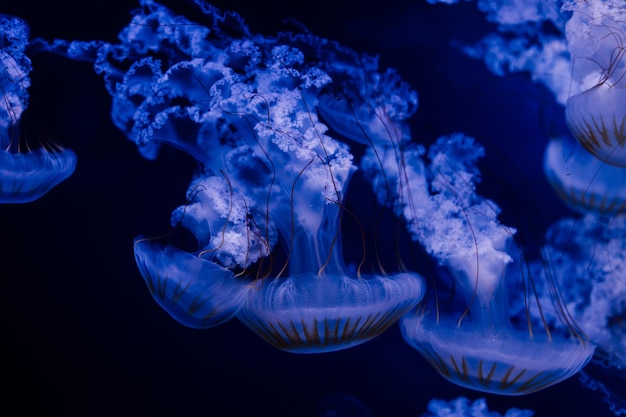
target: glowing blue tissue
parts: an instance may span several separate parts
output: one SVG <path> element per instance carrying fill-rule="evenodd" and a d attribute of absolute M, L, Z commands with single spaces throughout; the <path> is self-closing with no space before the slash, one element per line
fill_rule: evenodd
<path fill-rule="evenodd" d="M 402 190 L 407 196 L 379 194 L 398 214 L 406 219 L 409 231 L 446 270 L 426 307 L 404 317 L 401 322 L 403 336 L 408 343 L 420 352 L 439 373 L 450 381 L 469 388 L 498 394 L 521 395 L 537 391 L 557 383 L 577 373 L 590 359 L 595 347 L 574 325 L 569 333 L 555 338 L 547 327 L 543 329 L 516 325 L 511 320 L 506 283 L 512 281 L 530 285 L 519 263 L 521 259 L 512 239 L 517 230 L 501 224 L 497 219 L 500 209 L 495 203 L 479 196 L 475 191 L 481 175 L 475 164 L 484 154 L 483 148 L 472 139 L 460 134 L 440 138 L 429 150 L 430 163 L 426 166 L 417 154 L 407 159 L 407 165 L 415 168 L 401 172 L 406 179 L 406 188 L 395 188 L 396 194 Z M 460 293 L 460 299 L 450 306 L 440 302 L 437 293 L 448 279 L 452 279 L 454 291 Z M 383 171 L 375 172 L 376 164 L 367 163 L 370 176 L 383 176 Z M 392 183 L 400 180 L 389 176 L 395 171 L 385 170 L 385 174 Z M 566 321 L 568 317 L 562 310 L 560 319 Z M 407 204 L 393 203 L 400 198 Z M 541 302 L 557 302 L 549 299 Z M 532 291 L 526 287 L 522 292 Z"/>
<path fill-rule="evenodd" d="M 494 411 L 489 411 L 486 401 L 483 397 L 472 402 L 467 397 L 459 397 L 453 400 L 447 401 L 435 399 L 431 400 L 428 405 L 428 412 L 422 415 L 422 417 L 532 417 L 535 413 L 530 410 L 522 410 L 514 408 L 508 409 L 504 415 Z"/>
<path fill-rule="evenodd" d="M 31 149 L 32 144 L 22 143 L 19 134 L 20 119 L 28 104 L 28 94 L 27 90 L 30 85 L 31 60 L 24 54 L 28 43 L 29 30 L 27 24 L 19 18 L 0 14 L 0 92 L 2 96 L 0 103 L 0 203 L 24 203 L 36 200 L 73 173 L 76 163 L 76 155 L 70 150 L 53 145 Z"/>
<path fill-rule="evenodd" d="M 182 150 L 198 161 L 199 168 L 189 188 L 187 203 L 174 211 L 171 224 L 183 226 L 196 236 L 200 249 L 192 254 L 170 247 L 162 248 L 142 238 L 135 243 L 136 260 L 153 296 L 178 322 L 195 327 L 209 327 L 235 316 L 273 346 L 296 352 L 334 351 L 361 343 L 379 335 L 418 303 L 423 295 L 423 281 L 417 273 L 361 273 L 361 265 L 346 267 L 342 254 L 342 223 L 352 218 L 343 203 L 351 177 L 357 169 L 349 143 L 359 146 L 395 146 L 410 139 L 405 119 L 417 109 L 417 95 L 391 70 L 379 74 L 377 60 L 313 35 L 280 33 L 270 38 L 252 34 L 237 14 L 222 12 L 199 1 L 209 25 L 198 25 L 150 0 L 145 1 L 119 36 L 119 44 L 53 41 L 48 48 L 76 59 L 93 60 L 96 71 L 102 74 L 113 99 L 112 115 L 114 123 L 137 145 L 144 157 L 155 158 L 164 143 Z M 287 259 L 276 260 L 279 247 Z"/>

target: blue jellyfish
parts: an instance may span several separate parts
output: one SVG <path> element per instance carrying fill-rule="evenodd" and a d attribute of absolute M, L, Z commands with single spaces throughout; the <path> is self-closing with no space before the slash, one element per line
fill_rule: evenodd
<path fill-rule="evenodd" d="M 430 163 L 426 168 L 417 154 L 407 159 L 414 170 L 404 170 L 411 197 L 406 204 L 394 204 L 395 211 L 405 219 L 412 234 L 442 266 L 441 277 L 433 283 L 433 298 L 401 321 L 402 332 L 406 341 L 420 352 L 442 376 L 457 384 L 481 391 L 511 395 L 521 395 L 537 391 L 559 382 L 578 372 L 591 358 L 594 347 L 563 310 L 560 318 L 571 332 L 564 335 L 552 333 L 547 323 L 539 328 L 514 322 L 509 306 L 506 282 L 513 280 L 524 283 L 524 294 L 531 298 L 533 277 L 527 277 L 513 242 L 514 229 L 500 224 L 497 218 L 500 210 L 496 204 L 477 195 L 475 189 L 480 174 L 474 165 L 485 151 L 471 139 L 461 134 L 440 138 L 429 150 Z M 376 171 L 376 164 L 369 161 L 369 174 L 380 178 L 383 171 Z M 450 296 L 440 295 L 449 287 Z M 388 200 L 383 192 L 378 197 Z M 552 301 L 557 303 L 561 300 L 556 296 Z"/>
<path fill-rule="evenodd" d="M 571 96 L 566 103 L 566 120 L 573 135 L 589 152 L 604 162 L 624 168 L 626 164 L 626 66 L 625 58 L 626 50 L 626 4 L 618 0 L 579 2 L 566 3 L 563 8 L 574 13 L 567 23 L 568 46 L 573 58 L 572 77 L 574 82 L 582 91 Z"/>
<path fill-rule="evenodd" d="M 28 99 L 27 89 L 30 85 L 29 73 L 31 69 L 31 63 L 25 52 L 28 42 L 29 29 L 26 23 L 18 18 L 0 14 L 0 93 L 3 99 L 0 104 L 0 203 L 24 203 L 36 200 L 73 173 L 76 163 L 76 155 L 71 150 L 58 147 L 41 147 L 33 150 L 27 145 L 20 142 L 18 130 L 22 113 L 26 110 Z"/>
<path fill-rule="evenodd" d="M 135 143 L 146 158 L 155 158 L 165 144 L 188 153 L 199 165 L 189 188 L 186 203 L 172 212 L 171 222 L 192 232 L 200 248 L 192 253 L 139 238 L 135 244 L 136 260 L 154 298 L 179 322 L 194 327 L 211 327 L 234 316 L 272 345 L 291 352 L 322 352 L 348 348 L 377 336 L 418 304 L 423 295 L 423 281 L 419 274 L 399 269 L 398 273 L 364 272 L 365 249 L 360 260 L 346 264 L 343 254 L 342 226 L 353 221 L 363 229 L 361 246 L 366 238 L 362 220 L 354 217 L 345 199 L 351 177 L 357 169 L 348 142 L 371 148 L 385 140 L 397 146 L 409 139 L 405 119 L 416 109 L 417 97 L 393 70 L 379 74 L 377 59 L 356 53 L 336 43 L 307 34 L 281 33 L 271 38 L 252 34 L 238 15 L 224 12 L 197 0 L 208 26 L 198 25 L 150 0 L 142 0 L 142 6 L 119 36 L 120 44 L 94 42 L 52 43 L 50 49 L 76 59 L 92 59 L 113 98 L 112 121 Z"/>
<path fill-rule="evenodd" d="M 561 289 L 561 294 L 564 304 L 580 328 L 597 347 L 594 359 L 603 361 L 623 373 L 626 369 L 626 331 L 624 324 L 626 317 L 626 282 L 624 278 L 626 271 L 626 241 L 622 238 L 626 233 L 626 217 L 623 212 L 613 216 L 608 216 L 591 212 L 578 219 L 569 218 L 561 219 L 547 230 L 543 251 L 550 260 L 550 269 L 546 269 L 536 263 L 532 263 L 530 267 L 539 275 L 551 274 Z M 536 321 L 545 320 L 558 330 L 558 313 L 547 304 L 541 312 L 535 306 L 528 309 L 532 319 Z M 547 279 L 540 279 L 536 288 L 538 297 L 542 299 L 551 298 L 550 289 L 543 284 Z"/>
<path fill-rule="evenodd" d="M 578 142 L 566 136 L 551 139 L 546 147 L 544 157 L 544 171 L 548 181 L 558 195 L 569 208 L 579 213 L 596 212 L 609 216 L 626 210 L 626 188 L 622 186 L 626 181 L 626 169 L 607 164 L 586 151 Z"/>
<path fill-rule="evenodd" d="M 136 263 L 154 299 L 175 319 L 186 326 L 199 329 L 212 327 L 223 323 L 235 316 L 241 303 L 242 285 L 234 279 L 231 271 L 217 264 L 171 246 L 164 247 L 145 239 L 137 238 L 134 245 Z"/>

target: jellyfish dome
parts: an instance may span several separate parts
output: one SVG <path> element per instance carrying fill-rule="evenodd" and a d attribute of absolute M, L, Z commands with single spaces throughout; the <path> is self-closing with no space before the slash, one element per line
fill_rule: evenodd
<path fill-rule="evenodd" d="M 544 171 L 549 183 L 564 203 L 574 211 L 583 213 L 594 212 L 609 215 L 623 212 L 626 207 L 626 181 L 626 170 L 603 162 L 585 150 L 580 143 L 566 136 L 551 139 L 546 147 L 544 155 Z"/>
<path fill-rule="evenodd" d="M 566 110 L 566 118 L 571 132 L 587 150 L 602 161 L 622 168 L 626 168 L 626 86 L 612 86 L 605 82 L 570 98 L 567 103 Z"/>
<path fill-rule="evenodd" d="M 201 329 L 216 326 L 230 320 L 237 312 L 241 303 L 242 285 L 233 279 L 233 272 L 216 264 L 171 246 L 162 247 L 145 239 L 137 238 L 134 245 L 136 263 L 154 299 L 175 319 L 188 327 Z"/>
<path fill-rule="evenodd" d="M 405 171 L 410 194 L 413 198 L 404 205 L 395 205 L 395 211 L 406 219 L 410 232 L 441 265 L 441 276 L 434 281 L 432 295 L 415 312 L 402 317 L 401 328 L 405 340 L 425 357 L 441 375 L 452 382 L 471 389 L 507 395 L 522 395 L 537 391 L 557 383 L 578 372 L 591 358 L 595 348 L 573 324 L 571 334 L 555 337 L 547 326 L 540 331 L 513 323 L 507 293 L 507 281 L 525 282 L 524 294 L 531 292 L 531 278 L 527 277 L 512 238 L 516 230 L 501 224 L 497 219 L 500 210 L 496 204 L 479 196 L 475 190 L 481 175 L 475 165 L 485 151 L 473 139 L 458 133 L 438 140 L 427 153 L 431 163 L 426 167 L 417 156 L 407 158 L 414 169 Z M 412 177 L 420 171 L 426 175 L 419 181 Z M 451 296 L 438 295 L 447 286 Z M 370 174 L 376 177 L 375 164 L 370 164 Z M 566 314 L 560 318 L 569 323 Z"/>
<path fill-rule="evenodd" d="M 19 18 L 0 14 L 0 92 L 3 96 L 0 105 L 0 203 L 24 203 L 36 200 L 73 173 L 76 163 L 76 155 L 70 150 L 53 146 L 49 149 L 45 147 L 30 149 L 29 145 L 20 143 L 18 127 L 22 114 L 26 109 L 28 104 L 27 89 L 30 85 L 31 60 L 24 54 L 28 43 L 29 30 L 27 24 Z"/>
<path fill-rule="evenodd" d="M 239 315 L 240 319 L 259 335 L 273 345 L 284 350 L 303 352 L 303 353 L 336 350 L 354 346 L 377 336 L 392 325 L 405 313 L 415 307 L 415 294 L 422 295 L 415 279 L 415 273 L 402 273 L 387 277 L 351 277 L 346 274 L 325 274 L 319 277 L 317 273 L 307 273 L 270 281 L 259 289 L 253 288 L 249 291 L 249 300 Z"/>
<path fill-rule="evenodd" d="M 565 2 L 562 10 L 573 12 L 571 19 L 567 22 L 566 31 L 569 50 L 573 57 L 573 69 L 572 73 L 574 88 L 579 88 L 583 91 L 570 97 L 566 105 L 566 119 L 571 132 L 588 151 L 604 162 L 626 168 L 626 63 L 624 59 L 626 52 L 626 5 L 620 0 L 586 2 L 576 1 Z"/>
<path fill-rule="evenodd" d="M 308 353 L 337 350 L 359 344 L 380 334 L 419 302 L 423 295 L 423 280 L 416 272 L 363 273 L 365 250 L 359 263 L 346 265 L 343 257 L 342 224 L 350 221 L 363 225 L 344 204 L 351 177 L 357 169 L 349 145 L 373 147 L 385 142 L 397 145 L 410 139 L 405 120 L 416 109 L 417 95 L 391 70 L 380 75 L 377 59 L 355 52 L 339 44 L 307 34 L 281 33 L 271 38 L 252 34 L 240 17 L 197 1 L 207 25 L 197 24 L 152 1 L 146 0 L 120 35 L 118 44 L 95 42 L 55 42 L 49 47 L 72 58 L 92 60 L 113 98 L 112 119 L 147 158 L 155 158 L 165 145 L 184 151 L 199 164 L 187 194 L 187 203 L 173 211 L 171 222 L 192 232 L 200 248 L 192 253 L 140 239 L 134 244 L 137 263 L 155 300 L 177 320 L 191 327 L 211 327 L 235 316 L 270 344 L 287 351 Z"/>

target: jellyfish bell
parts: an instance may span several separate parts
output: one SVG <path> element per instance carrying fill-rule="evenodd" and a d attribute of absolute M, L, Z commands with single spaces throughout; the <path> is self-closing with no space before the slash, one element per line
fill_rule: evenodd
<path fill-rule="evenodd" d="M 626 294 L 626 242 L 624 238 L 626 231 L 626 215 L 623 211 L 611 216 L 590 212 L 579 218 L 564 218 L 553 224 L 547 231 L 544 249 L 553 259 L 551 271 L 562 290 L 563 301 L 570 307 L 571 315 L 592 343 L 597 346 L 594 362 L 602 361 L 626 377 L 626 331 L 623 324 L 626 317 L 626 308 L 624 301 Z M 544 288 L 538 288 L 541 297 L 548 297 Z M 539 313 L 530 311 L 535 317 Z"/>
<path fill-rule="evenodd" d="M 423 292 L 423 286 L 417 274 L 403 273 L 384 276 L 370 276 L 352 277 L 347 274 L 310 273 L 270 279 L 259 288 L 249 287 L 246 303 L 238 315 L 239 319 L 267 342 L 280 349 L 297 353 L 311 353 L 328 352 L 348 348 L 365 342 L 379 335 L 396 323 L 399 318 L 415 307 Z"/>
<path fill-rule="evenodd" d="M 363 85 L 367 85 L 371 88 L 343 88 L 338 91 L 334 91 L 330 88 L 319 95 L 319 112 L 325 122 L 334 130 L 341 135 L 360 144 L 378 146 L 403 143 L 409 140 L 410 134 L 404 121 L 417 110 L 417 94 L 401 80 L 395 71 L 388 70 L 381 76 L 377 77 L 373 80 L 365 80 L 361 81 Z M 342 69 L 350 78 L 353 82 L 363 76 L 362 67 L 344 65 Z M 361 65 L 376 68 L 377 64 L 375 59 L 369 57 L 361 58 Z M 394 100 L 381 100 L 387 97 L 382 94 L 383 90 L 389 96 L 398 98 Z"/>
<path fill-rule="evenodd" d="M 234 279 L 233 272 L 217 264 L 204 259 L 200 255 L 189 253 L 171 246 L 162 246 L 143 238 L 136 238 L 134 246 L 136 263 L 155 301 L 173 318 L 185 326 L 201 329 L 213 327 L 223 323 L 234 317 L 241 305 L 244 287 L 241 282 Z"/>
<path fill-rule="evenodd" d="M 28 203 L 38 199 L 72 174 L 75 168 L 77 158 L 74 152 L 68 149 L 62 149 L 58 151 L 51 151 L 41 148 L 25 153 L 16 153 L 0 150 L 0 204 L 15 203 Z"/>
<path fill-rule="evenodd" d="M 567 379 L 584 367 L 593 355 L 594 345 L 583 337 L 555 337 L 548 334 L 514 327 L 509 320 L 508 301 L 504 295 L 505 291 L 501 290 L 493 298 L 490 304 L 486 306 L 474 301 L 476 305 L 469 307 L 469 316 L 463 317 L 467 313 L 458 311 L 454 314 L 447 314 L 436 309 L 405 316 L 401 321 L 402 332 L 406 341 L 423 355 L 426 360 L 446 379 L 460 386 L 489 393 L 508 395 L 524 395 L 541 390 Z"/>
<path fill-rule="evenodd" d="M 567 206 L 573 210 L 581 213 L 594 212 L 610 216 L 626 210 L 626 185 L 626 169 L 605 163 L 588 152 L 578 142 L 566 136 L 550 139 L 544 154 L 544 171 L 548 181 L 556 193 Z"/>
<path fill-rule="evenodd" d="M 573 94 L 566 103 L 566 118 L 569 129 L 576 138 L 589 152 L 602 161 L 620 167 L 626 167 L 626 7 L 622 1 L 611 0 L 604 2 L 569 1 L 563 6 L 563 10 L 574 12 L 566 25 L 566 34 L 568 41 L 568 48 L 573 57 L 572 70 Z"/>
<path fill-rule="evenodd" d="M 609 86 L 606 82 L 568 99 L 566 107 L 566 119 L 571 132 L 587 151 L 603 162 L 626 169 L 626 84 L 622 86 Z"/>
<path fill-rule="evenodd" d="M 76 156 L 73 151 L 53 145 L 45 145 L 33 150 L 28 144 L 23 144 L 19 137 L 19 126 L 24 112 L 28 104 L 28 94 L 27 89 L 30 85 L 30 77 L 31 63 L 25 52 L 28 41 L 29 30 L 27 24 L 20 19 L 12 16 L 0 15 L 0 93 L 2 97 L 0 104 L 0 203 L 27 203 L 39 198 L 72 174 L 76 165 Z"/>

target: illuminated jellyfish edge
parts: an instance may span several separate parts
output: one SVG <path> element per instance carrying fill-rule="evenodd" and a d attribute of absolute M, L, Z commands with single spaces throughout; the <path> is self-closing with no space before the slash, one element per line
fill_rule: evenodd
<path fill-rule="evenodd" d="M 532 339 L 527 332 L 507 327 L 475 329 L 472 323 L 464 323 L 459 327 L 455 321 L 444 319 L 439 323 L 427 315 L 414 314 L 403 317 L 400 322 L 403 338 L 413 347 L 447 380 L 463 387 L 489 393 L 514 396 L 530 394 L 558 383 L 575 374 L 587 364 L 593 355 L 595 346 L 587 341 L 556 339 L 550 340 L 544 335 L 536 335 Z M 551 344 L 552 349 L 546 350 L 546 344 Z M 571 350 L 567 355 L 562 353 L 567 350 Z M 546 369 L 546 363 L 551 365 Z"/>
<path fill-rule="evenodd" d="M 580 213 L 591 211 L 603 214 L 616 214 L 626 209 L 626 188 L 613 186 L 622 183 L 626 183 L 626 170 L 615 166 L 604 163 L 585 150 L 578 142 L 566 137 L 552 138 L 546 147 L 544 155 L 544 172 L 549 183 L 561 200 L 571 209 Z M 592 181 L 588 181 L 591 175 Z"/>
<path fill-rule="evenodd" d="M 235 278 L 232 272 L 214 263 L 171 246 L 162 246 L 138 236 L 134 243 L 135 260 L 153 298 L 170 316 L 185 326 L 201 329 L 213 327 L 228 321 L 235 315 L 242 304 L 245 284 Z"/>
<path fill-rule="evenodd" d="M 609 164 L 620 167 L 626 167 L 626 88 L 610 87 L 604 84 L 600 84 L 582 93 L 573 96 L 568 99 L 565 112 L 567 124 L 571 132 L 586 149 L 600 160 Z"/>
<path fill-rule="evenodd" d="M 76 167 L 77 157 L 75 153 L 69 149 L 51 152 L 41 148 L 27 153 L 11 153 L 0 149 L 0 204 L 15 203 L 26 203 L 34 201 L 44 195 L 57 185 L 72 175 Z"/>
<path fill-rule="evenodd" d="M 378 336 L 419 303 L 425 292 L 424 280 L 419 274 L 406 272 L 387 276 L 368 276 L 353 278 L 344 275 L 307 273 L 284 278 L 263 280 L 260 287 L 252 285 L 248 288 L 245 302 L 236 317 L 268 343 L 282 350 L 297 353 L 318 353 L 335 351 L 355 346 Z"/>

